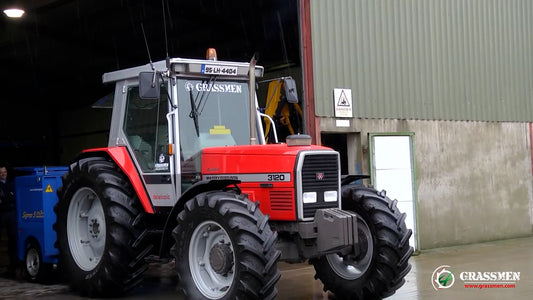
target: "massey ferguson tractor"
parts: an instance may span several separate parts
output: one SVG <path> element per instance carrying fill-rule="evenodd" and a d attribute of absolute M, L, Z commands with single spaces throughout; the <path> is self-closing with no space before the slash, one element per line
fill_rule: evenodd
<path fill-rule="evenodd" d="M 174 261 L 178 286 L 189 299 L 271 299 L 277 296 L 276 284 L 281 276 L 276 262 L 298 263 L 309 261 L 325 288 L 341 299 L 375 299 L 392 295 L 402 284 L 411 267 L 408 261 L 413 251 L 409 244 L 410 231 L 404 223 L 405 216 L 384 193 L 356 183 L 360 176 L 341 176 L 339 153 L 327 147 L 311 145 L 309 135 L 291 135 L 282 143 L 265 144 L 263 119 L 268 117 L 260 112 L 255 92 L 256 78 L 263 75 L 264 69 L 254 63 L 218 61 L 214 49 L 209 49 L 207 60 L 175 58 L 103 74 L 103 83 L 115 85 L 112 119 L 107 147 L 83 150 L 69 166 L 58 189 L 58 201 L 54 209 L 57 219 L 54 225 L 59 253 L 59 266 L 68 279 L 71 287 L 83 295 L 112 297 L 119 296 L 137 286 L 148 267 L 146 259 L 149 254 Z M 294 83 L 287 82 L 287 93 L 292 94 Z"/>

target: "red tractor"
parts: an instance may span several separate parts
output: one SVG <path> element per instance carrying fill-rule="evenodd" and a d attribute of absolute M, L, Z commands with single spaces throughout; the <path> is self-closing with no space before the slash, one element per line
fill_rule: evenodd
<path fill-rule="evenodd" d="M 384 193 L 353 183 L 359 176 L 341 177 L 339 153 L 327 147 L 311 145 L 309 136 L 295 135 L 287 137 L 286 143 L 266 144 L 261 118 L 255 93 L 255 78 L 263 76 L 263 68 L 251 63 L 218 61 L 210 49 L 211 58 L 205 60 L 176 58 L 104 74 L 103 83 L 115 85 L 112 117 L 108 147 L 84 150 L 70 165 L 62 180 L 55 209 L 57 220 L 54 225 L 60 257 L 59 266 L 67 276 L 71 286 L 85 296 L 118 296 L 137 286 L 148 267 L 146 256 L 154 255 L 175 260 L 176 272 L 180 287 L 190 299 L 272 299 L 277 295 L 276 283 L 281 277 L 277 261 L 312 263 L 325 288 L 341 298 L 380 298 L 393 294 L 402 284 L 411 267 L 408 261 L 413 251 L 408 242 L 412 232 L 405 226 L 404 215 Z"/>

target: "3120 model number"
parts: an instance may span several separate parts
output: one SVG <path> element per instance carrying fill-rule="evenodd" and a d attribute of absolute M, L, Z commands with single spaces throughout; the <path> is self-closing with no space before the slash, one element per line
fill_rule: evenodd
<path fill-rule="evenodd" d="M 270 181 L 285 181 L 286 179 L 285 175 L 283 174 L 268 174 L 267 176 L 267 180 Z"/>

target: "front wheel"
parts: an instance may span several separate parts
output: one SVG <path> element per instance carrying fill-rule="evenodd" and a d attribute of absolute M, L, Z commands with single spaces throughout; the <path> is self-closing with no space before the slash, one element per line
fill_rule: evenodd
<path fill-rule="evenodd" d="M 357 256 L 353 253 L 345 255 L 331 254 L 310 260 L 314 266 L 317 278 L 321 280 L 324 285 L 324 290 L 331 290 L 339 299 L 378 299 L 390 296 L 405 283 L 404 278 L 410 270 L 411 266 L 408 261 L 413 252 L 413 248 L 409 246 L 409 241 L 412 231 L 406 228 L 405 221 L 405 213 L 401 213 L 396 206 L 396 200 L 392 201 L 383 193 L 379 193 L 374 189 L 361 186 L 344 186 L 342 193 L 342 199 L 343 209 L 351 211 L 358 215 L 357 224 L 358 233 Z"/>
<path fill-rule="evenodd" d="M 229 192 L 214 191 L 200 194 L 186 203 L 184 209 L 178 216 L 178 224 L 173 231 L 175 242 L 172 252 L 176 259 L 176 268 L 180 281 L 180 285 L 189 299 L 273 299 L 277 293 L 275 285 L 281 276 L 276 264 L 281 253 L 273 247 L 278 234 L 271 230 L 268 224 L 268 217 L 262 214 L 257 204 L 250 202 L 246 197 Z"/>

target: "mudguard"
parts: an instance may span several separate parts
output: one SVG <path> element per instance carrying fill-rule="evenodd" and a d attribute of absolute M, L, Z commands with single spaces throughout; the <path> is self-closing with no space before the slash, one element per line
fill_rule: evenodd
<path fill-rule="evenodd" d="M 130 155 L 126 148 L 127 147 L 109 147 L 105 148 L 98 148 L 83 150 L 78 158 L 82 158 L 85 156 L 93 155 L 96 153 L 104 153 L 108 155 L 120 168 L 129 179 L 144 209 L 147 213 L 154 214 L 154 209 L 152 205 L 149 197 L 139 174 L 139 172 L 136 168 Z"/>

